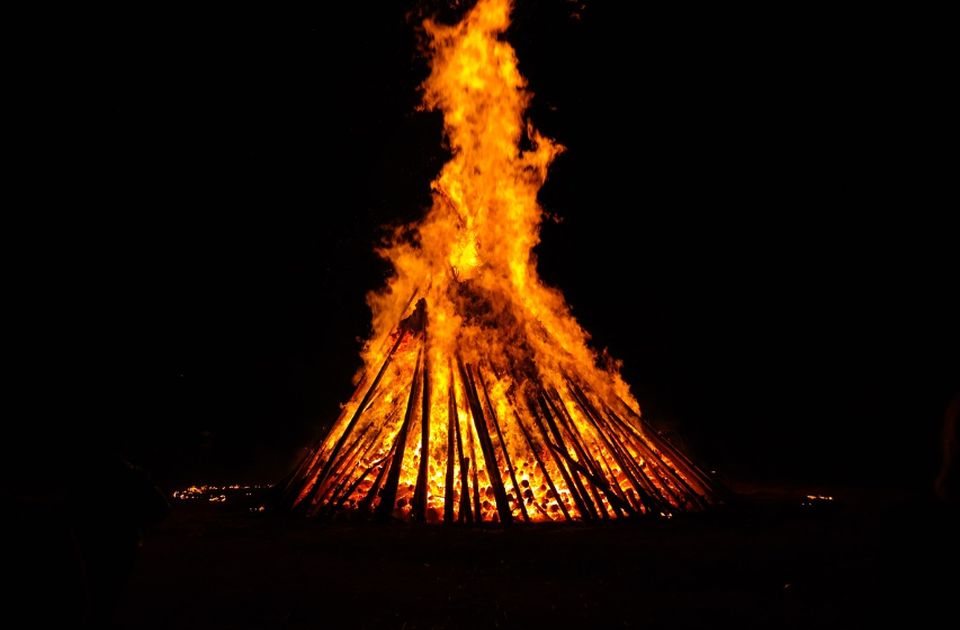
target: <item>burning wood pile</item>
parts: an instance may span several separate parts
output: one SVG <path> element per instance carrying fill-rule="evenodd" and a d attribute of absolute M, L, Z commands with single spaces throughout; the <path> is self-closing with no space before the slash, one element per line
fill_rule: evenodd
<path fill-rule="evenodd" d="M 385 289 L 368 297 L 373 313 L 373 333 L 363 350 L 365 366 L 358 377 L 356 390 L 326 438 L 307 455 L 285 483 L 285 494 L 293 508 L 317 516 L 355 515 L 375 518 L 454 523 L 602 520 L 703 509 L 716 501 L 716 488 L 709 477 L 645 423 L 616 363 L 600 364 L 560 292 L 541 283 L 533 253 L 543 215 L 536 198 L 550 164 L 563 148 L 540 134 L 523 117 L 531 96 L 518 69 L 514 49 L 501 37 L 509 24 L 510 0 L 480 0 L 459 24 L 448 26 L 428 21 L 423 25 L 430 38 L 431 72 L 423 86 L 425 106 L 442 111 L 452 156 L 433 183 L 433 205 L 421 222 L 400 228 L 380 251 L 396 270 Z"/>

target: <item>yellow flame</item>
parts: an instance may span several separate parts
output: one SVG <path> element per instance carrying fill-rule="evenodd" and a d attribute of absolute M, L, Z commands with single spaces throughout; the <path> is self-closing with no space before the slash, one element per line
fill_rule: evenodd
<path fill-rule="evenodd" d="M 384 360 L 384 340 L 412 306 L 411 295 L 425 296 L 430 310 L 430 339 L 438 366 L 447 364 L 440 355 L 458 350 L 470 361 L 508 353 L 518 362 L 528 360 L 548 374 L 571 366 L 603 391 L 613 384 L 616 395 L 637 406 L 617 371 L 596 370 L 596 357 L 587 344 L 588 336 L 572 316 L 561 292 L 544 285 L 538 275 L 533 248 L 537 245 L 543 213 L 536 196 L 546 178 L 548 167 L 563 147 L 538 133 L 523 117 L 532 96 L 518 68 L 514 48 L 500 37 L 509 25 L 510 0 L 480 0 L 462 22 L 449 27 L 428 20 L 424 25 L 431 39 L 431 72 L 424 85 L 424 104 L 443 113 L 445 131 L 453 156 L 433 183 L 433 205 L 421 223 L 401 229 L 393 243 L 380 251 L 394 265 L 395 273 L 385 290 L 368 296 L 374 315 L 374 334 L 364 353 L 370 370 Z M 493 311 L 491 316 L 479 319 L 470 315 L 478 300 Z M 524 135 L 529 140 L 530 150 L 519 149 Z M 525 347 L 516 347 L 521 338 Z"/>

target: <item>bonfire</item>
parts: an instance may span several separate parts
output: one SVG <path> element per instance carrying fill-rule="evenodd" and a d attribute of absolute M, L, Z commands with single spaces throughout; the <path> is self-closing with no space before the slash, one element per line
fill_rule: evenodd
<path fill-rule="evenodd" d="M 449 523 L 593 521 L 703 509 L 717 501 L 716 485 L 689 458 L 648 426 L 616 363 L 598 357 L 559 291 L 540 281 L 534 252 L 544 214 L 536 199 L 552 161 L 564 148 L 540 134 L 524 116 L 532 95 L 518 69 L 515 51 L 503 36 L 510 22 L 511 0 L 480 0 L 458 24 L 423 23 L 429 39 L 430 73 L 423 86 L 423 106 L 443 113 L 445 135 L 452 155 L 432 184 L 433 203 L 421 221 L 399 228 L 379 253 L 392 263 L 394 272 L 384 288 L 368 296 L 374 318 L 355 392 L 325 438 L 305 456 L 283 486 L 293 509 L 317 516 L 355 515 L 361 517 Z"/>

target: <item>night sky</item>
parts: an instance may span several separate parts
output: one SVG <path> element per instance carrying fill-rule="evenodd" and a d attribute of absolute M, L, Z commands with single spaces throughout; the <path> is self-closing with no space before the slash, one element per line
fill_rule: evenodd
<path fill-rule="evenodd" d="M 937 192 L 947 166 L 928 146 L 940 132 L 929 111 L 942 89 L 926 61 L 939 55 L 937 40 L 903 42 L 865 16 L 781 10 L 764 15 L 682 9 L 622 13 L 621 3 L 521 0 L 509 36 L 536 96 L 530 114 L 540 130 L 566 146 L 539 198 L 549 214 L 537 252 L 542 277 L 562 290 L 597 347 L 611 350 L 648 415 L 710 467 L 736 479 L 867 485 L 928 483 L 936 466 L 938 421 L 957 382 L 956 278 L 955 237 L 946 227 L 950 207 Z M 28 289 L 51 303 L 27 315 L 42 327 L 31 360 L 66 384 L 38 388 L 29 422 L 48 440 L 43 447 L 79 454 L 112 450 L 147 468 L 166 487 L 194 481 L 260 481 L 278 478 L 303 446 L 322 436 L 347 396 L 370 319 L 363 295 L 381 285 L 389 270 L 372 252 L 385 224 L 416 219 L 429 203 L 429 182 L 444 161 L 439 115 L 416 112 L 418 83 L 426 76 L 409 3 L 323 3 L 306 13 L 172 13 L 90 16 L 43 81 L 54 96 L 40 100 L 35 150 L 65 173 L 38 187 L 42 240 L 59 258 L 36 255 L 23 264 L 48 278 Z"/>

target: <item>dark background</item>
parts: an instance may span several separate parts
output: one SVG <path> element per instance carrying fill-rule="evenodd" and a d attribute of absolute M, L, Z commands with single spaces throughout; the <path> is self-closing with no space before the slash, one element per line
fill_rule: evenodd
<path fill-rule="evenodd" d="M 655 9 L 625 13 L 620 3 L 519 0 L 510 39 L 535 94 L 531 116 L 541 130 L 566 146 L 541 194 L 542 205 L 560 221 L 545 223 L 537 255 L 544 280 L 561 288 L 596 345 L 624 361 L 623 372 L 648 415 L 711 467 L 732 479 L 859 485 L 928 486 L 936 468 L 938 423 L 956 382 L 956 253 L 940 186 L 946 174 L 936 113 L 946 91 L 934 65 L 945 43 L 905 17 L 780 9 L 770 13 Z M 31 454 L 32 461 L 82 461 L 111 449 L 144 466 L 166 487 L 195 482 L 276 480 L 305 445 L 322 436 L 348 394 L 370 318 L 363 295 L 382 285 L 389 269 L 372 254 L 383 224 L 415 219 L 429 203 L 429 182 L 444 161 L 439 115 L 414 112 L 427 65 L 417 51 L 416 12 L 410 3 L 323 5 L 305 13 L 179 13 L 87 15 L 61 26 L 67 34 L 54 52 L 34 44 L 49 66 L 23 95 L 32 111 L 26 164 L 48 165 L 26 207 L 43 247 L 14 261 L 14 280 L 28 290 L 19 307 L 37 332 L 18 334 L 30 359 L 18 369 L 43 376 L 22 417 L 42 443 L 36 450 L 9 441 L 7 450 Z"/>

